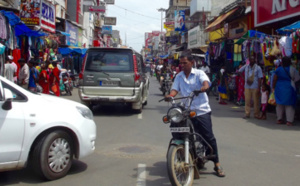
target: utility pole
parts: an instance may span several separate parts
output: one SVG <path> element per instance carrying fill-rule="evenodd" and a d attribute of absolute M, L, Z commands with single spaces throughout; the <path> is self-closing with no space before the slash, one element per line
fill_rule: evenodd
<path fill-rule="evenodd" d="M 161 39 L 161 38 L 163 31 L 163 12 L 167 11 L 165 10 L 167 9 L 161 8 L 157 10 L 160 12 L 161 12 L 161 34 L 159 35 L 161 35 L 159 39 L 160 42 L 162 47 L 162 53 L 164 53 L 164 43 L 164 39 Z M 162 40 L 163 42 L 161 42 Z"/>

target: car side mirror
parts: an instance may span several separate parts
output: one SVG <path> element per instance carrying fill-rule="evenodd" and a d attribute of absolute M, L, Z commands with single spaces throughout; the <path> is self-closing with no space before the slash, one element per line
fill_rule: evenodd
<path fill-rule="evenodd" d="M 4 89 L 4 95 L 5 101 L 2 106 L 3 111 L 4 110 L 8 110 L 12 109 L 12 103 L 13 95 L 11 91 L 9 89 L 5 88 Z"/>

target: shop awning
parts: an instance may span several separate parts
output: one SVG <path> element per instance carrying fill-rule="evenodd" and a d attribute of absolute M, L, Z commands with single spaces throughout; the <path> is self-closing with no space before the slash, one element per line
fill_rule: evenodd
<path fill-rule="evenodd" d="M 65 47 L 63 48 L 58 48 L 58 52 L 63 55 L 68 55 L 72 53 L 82 54 L 80 55 L 82 55 L 86 53 L 87 49 L 85 48 L 73 48 Z"/>
<path fill-rule="evenodd" d="M 250 30 L 244 34 L 235 44 L 241 44 L 246 40 L 250 38 L 255 38 L 253 37 L 260 38 L 262 36 L 266 35 L 267 34 L 258 31 L 252 30 Z"/>
<path fill-rule="evenodd" d="M 24 35 L 27 36 L 34 36 L 36 37 L 45 36 L 48 34 L 38 31 L 32 30 L 26 26 L 23 22 L 21 22 L 20 18 L 13 13 L 14 12 L 7 11 L 1 10 L 3 11 L 0 11 L 4 16 L 8 18 L 9 22 L 9 24 L 15 28 L 15 35 L 18 36 Z"/>
<path fill-rule="evenodd" d="M 207 27 L 205 29 L 206 33 L 207 32 L 213 31 L 221 27 L 221 23 L 227 18 L 238 10 L 240 8 L 236 8 L 220 16 Z"/>
<path fill-rule="evenodd" d="M 285 34 L 290 34 L 298 29 L 300 29 L 300 21 L 298 21 L 292 24 L 276 30 L 277 33 L 280 34 L 287 35 Z"/>
<path fill-rule="evenodd" d="M 169 54 L 165 55 L 161 55 L 160 58 L 165 59 L 169 57 Z"/>
<path fill-rule="evenodd" d="M 70 36 L 70 34 L 69 33 L 58 30 L 55 31 L 61 34 L 66 36 Z"/>

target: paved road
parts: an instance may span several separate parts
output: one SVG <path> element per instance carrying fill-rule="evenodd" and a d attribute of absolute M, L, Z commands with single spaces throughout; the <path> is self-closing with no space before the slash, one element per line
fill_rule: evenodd
<path fill-rule="evenodd" d="M 168 103 L 157 103 L 162 96 L 158 89 L 158 82 L 152 76 L 150 87 L 150 96 L 142 114 L 134 114 L 126 107 L 121 105 L 100 107 L 94 107 L 94 118 L 97 125 L 98 136 L 95 153 L 79 161 L 75 161 L 69 174 L 62 179 L 50 182 L 43 182 L 30 173 L 30 169 L 0 173 L 0 185 L 50 185 L 57 186 L 64 185 L 115 186 L 134 186 L 138 185 L 157 186 L 170 185 L 166 170 L 166 151 L 171 136 L 167 125 L 162 124 L 161 119 L 168 109 Z M 194 185 L 225 186 L 231 186 L 235 185 L 242 186 L 266 186 L 299 185 L 300 179 L 299 175 L 300 163 L 300 123 L 293 127 L 275 124 L 275 114 L 269 113 L 266 121 L 257 120 L 252 118 L 248 120 L 242 119 L 243 113 L 243 107 L 238 107 L 232 104 L 226 105 L 219 105 L 214 97 L 209 97 L 213 112 L 212 116 L 213 126 L 218 142 L 221 163 L 227 174 L 226 178 L 217 178 L 213 172 L 213 163 L 208 163 L 200 179 L 195 181 Z M 80 101 L 75 89 L 72 97 L 65 96 L 65 98 Z"/>

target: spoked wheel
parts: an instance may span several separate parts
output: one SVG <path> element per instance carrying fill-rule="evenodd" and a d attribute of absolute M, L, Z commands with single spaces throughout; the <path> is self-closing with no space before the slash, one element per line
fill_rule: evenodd
<path fill-rule="evenodd" d="M 194 168 L 193 161 L 190 153 L 189 156 L 189 162 L 190 162 L 187 166 L 185 163 L 185 157 L 184 146 L 182 145 L 176 146 L 178 145 L 171 145 L 168 151 L 167 158 L 167 166 L 168 174 L 170 181 L 173 186 L 180 186 L 178 185 L 185 186 L 190 186 L 193 184 L 194 176 Z"/>

